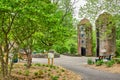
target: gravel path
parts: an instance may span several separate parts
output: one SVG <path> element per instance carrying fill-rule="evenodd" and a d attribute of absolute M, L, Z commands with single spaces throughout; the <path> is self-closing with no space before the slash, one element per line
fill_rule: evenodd
<path fill-rule="evenodd" d="M 76 73 L 80 74 L 83 78 L 83 80 L 120 80 L 120 74 L 116 74 L 105 72 L 106 71 L 101 71 L 87 67 L 86 67 L 82 65 L 87 64 L 87 61 L 88 57 L 72 57 L 61 55 L 61 57 L 59 58 L 55 58 L 54 61 L 55 64 L 58 65 L 62 66 Z M 36 63 L 36 62 L 43 63 L 47 64 L 47 59 L 45 58 L 33 58 L 33 62 Z M 94 60 L 96 58 L 92 57 L 90 57 Z"/>

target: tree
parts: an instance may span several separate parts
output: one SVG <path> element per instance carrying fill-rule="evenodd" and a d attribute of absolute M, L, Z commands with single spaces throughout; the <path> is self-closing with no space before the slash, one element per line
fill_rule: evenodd
<path fill-rule="evenodd" d="M 10 76 L 13 63 L 12 60 L 10 66 L 11 64 L 10 71 L 8 65 L 9 67 L 8 61 L 9 63 L 9 57 L 10 53 L 16 53 L 12 55 L 14 59 L 14 55 L 17 54 L 18 50 L 20 49 L 24 42 L 25 44 L 27 40 L 28 41 L 31 36 L 32 38 L 32 34 L 34 34 L 37 29 L 43 25 L 43 23 L 38 23 L 42 21 L 39 20 L 43 20 L 41 18 L 41 16 L 43 16 L 41 12 L 39 11 L 44 10 L 38 5 L 42 2 L 43 3 L 46 1 L 40 1 L 34 0 L 34 2 L 29 0 L 23 1 L 25 0 L 15 0 L 17 1 L 12 0 L 10 1 L 0 1 L 0 13 L 1 11 L 0 20 L 1 25 L 0 30 L 1 34 L 0 35 L 1 36 L 0 39 L 0 56 L 2 72 L 3 79 L 9 79 Z M 24 49 L 26 47 L 25 45 Z"/>
<path fill-rule="evenodd" d="M 94 23 L 97 16 L 98 18 L 98 15 L 102 13 L 103 12 L 107 12 L 113 14 L 113 15 L 118 14 L 120 13 L 120 9 L 119 5 L 120 1 L 118 0 L 86 0 L 87 3 L 82 7 L 81 6 L 79 12 L 80 18 L 85 17 L 93 21 Z"/>
<path fill-rule="evenodd" d="M 72 24 L 72 15 L 71 11 L 67 11 L 67 15 L 66 12 L 64 14 L 64 10 L 60 9 L 60 7 L 57 3 L 53 3 L 49 0 L 26 0 L 3 0 L 1 1 L 0 2 L 0 25 L 1 23 L 0 32 L 1 32 L 0 36 L 0 54 L 1 66 L 2 70 L 1 70 L 3 75 L 2 75 L 4 80 L 8 80 L 10 76 L 13 64 L 12 60 L 10 66 L 11 64 L 10 71 L 9 68 L 9 56 L 12 52 L 13 58 L 18 53 L 19 49 L 24 49 L 27 54 L 28 58 L 28 68 L 30 67 L 31 63 L 31 55 L 34 48 L 34 44 L 39 42 L 40 46 L 43 47 L 51 48 L 53 45 L 57 44 L 62 43 L 71 36 L 73 31 Z M 66 8 L 65 11 L 67 8 L 66 6 Z"/>
<path fill-rule="evenodd" d="M 73 7 L 72 9 L 70 0 L 63 0 L 61 1 L 57 0 L 53 0 L 52 5 L 56 6 L 54 8 L 50 6 L 50 10 L 49 8 L 45 9 L 45 13 L 46 12 L 43 17 L 44 18 L 43 23 L 47 22 L 46 23 L 45 25 L 44 23 L 44 27 L 46 28 L 42 29 L 42 31 L 39 33 L 41 34 L 43 35 L 41 36 L 38 35 L 37 39 L 39 40 L 35 42 L 37 43 L 35 44 L 39 44 L 40 48 L 48 50 L 54 46 L 55 45 L 62 45 L 60 44 L 64 45 L 64 43 L 69 37 L 70 39 L 70 37 L 74 31 L 73 24 L 72 11 Z M 36 34 L 40 34 L 38 33 L 36 33 Z"/>

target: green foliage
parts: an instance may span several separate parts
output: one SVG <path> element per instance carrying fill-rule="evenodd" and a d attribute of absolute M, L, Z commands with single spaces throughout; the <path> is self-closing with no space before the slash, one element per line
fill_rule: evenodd
<path fill-rule="evenodd" d="M 27 64 L 25 62 L 24 66 L 27 67 Z"/>
<path fill-rule="evenodd" d="M 46 63 L 46 67 L 49 67 L 48 63 L 47 65 Z"/>
<path fill-rule="evenodd" d="M 63 72 L 65 72 L 65 70 L 63 69 L 60 70 Z"/>
<path fill-rule="evenodd" d="M 59 76 L 51 76 L 51 79 L 54 80 L 58 80 Z"/>
<path fill-rule="evenodd" d="M 50 67 L 48 70 L 49 71 L 51 71 Z"/>
<path fill-rule="evenodd" d="M 34 72 L 34 75 L 37 76 L 38 76 L 38 72 Z"/>
<path fill-rule="evenodd" d="M 56 66 L 52 65 L 49 65 L 50 68 L 56 69 Z"/>
<path fill-rule="evenodd" d="M 37 71 L 39 72 L 34 72 L 35 77 L 36 76 L 40 76 L 44 74 L 45 73 L 41 70 Z"/>
<path fill-rule="evenodd" d="M 89 59 L 88 57 L 87 64 L 91 65 L 95 63 L 93 61 L 90 57 Z"/>
<path fill-rule="evenodd" d="M 21 75 L 22 73 L 21 69 L 20 71 L 19 69 L 18 74 Z"/>
<path fill-rule="evenodd" d="M 92 41 L 93 39 L 92 43 L 93 41 L 92 48 L 93 54 L 95 57 L 96 49 L 96 31 L 93 31 L 92 37 L 93 37 Z"/>
<path fill-rule="evenodd" d="M 68 53 L 69 50 L 66 48 L 68 47 L 58 46 L 55 48 L 56 52 L 57 52 L 61 54 L 66 53 Z"/>
<path fill-rule="evenodd" d="M 38 73 L 39 75 L 43 75 L 44 74 L 43 70 L 39 70 Z"/>
<path fill-rule="evenodd" d="M 77 52 L 76 46 L 75 45 L 71 45 L 70 50 L 71 55 L 72 54 L 76 54 Z"/>
<path fill-rule="evenodd" d="M 116 53 L 115 53 L 117 58 L 119 55 L 120 57 L 120 15 L 115 15 L 114 18 L 114 20 L 116 24 Z"/>
<path fill-rule="evenodd" d="M 120 64 L 120 59 L 117 59 L 116 62 L 118 64 Z"/>
<path fill-rule="evenodd" d="M 29 70 L 25 70 L 24 74 L 25 76 L 29 76 L 29 72 L 30 74 Z"/>
<path fill-rule="evenodd" d="M 120 64 L 120 56 L 115 57 L 118 59 L 115 59 L 115 62 L 118 64 Z"/>
<path fill-rule="evenodd" d="M 46 66 L 44 63 L 42 66 Z"/>
<path fill-rule="evenodd" d="M 113 60 L 109 61 L 106 63 L 107 68 L 108 67 L 112 67 L 113 65 L 114 63 L 115 65 L 115 61 Z"/>
<path fill-rule="evenodd" d="M 94 18 L 96 18 L 98 14 L 101 14 L 99 13 L 104 11 L 104 10 L 111 13 L 118 14 L 119 14 L 119 8 L 120 10 L 119 4 L 119 0 L 116 1 L 116 2 L 113 0 L 106 0 L 102 1 L 96 0 L 86 0 L 86 4 L 82 7 L 81 7 L 79 11 L 81 12 L 79 12 L 80 14 L 78 15 L 82 17 L 82 15 L 85 15 L 87 19 L 88 18 L 90 17 L 92 21 L 97 20 Z M 110 4 L 112 5 L 109 5 Z"/>
<path fill-rule="evenodd" d="M 99 60 L 96 62 L 96 66 L 100 66 L 104 63 L 103 60 Z"/>
<path fill-rule="evenodd" d="M 40 63 L 36 63 L 33 65 L 37 66 L 41 66 L 41 64 Z"/>
<path fill-rule="evenodd" d="M 120 55 L 120 40 L 116 40 L 116 54 L 115 52 L 117 58 L 118 55 L 119 57 Z"/>
<path fill-rule="evenodd" d="M 67 0 L 67 4 L 65 7 L 63 3 L 62 6 L 64 7 L 60 8 L 59 4 L 55 3 L 51 3 L 51 1 L 49 0 L 33 0 L 35 1 L 29 0 L 1 0 L 0 3 L 0 25 L 1 23 L 0 30 L 0 47 L 1 45 L 0 50 L 2 50 L 1 53 L 2 56 L 4 52 L 5 53 L 8 55 L 10 54 L 12 50 L 9 49 L 14 49 L 15 47 L 16 51 L 17 51 L 22 48 L 23 50 L 23 48 L 27 50 L 29 49 L 31 50 L 30 53 L 31 55 L 32 50 L 36 50 L 35 48 L 44 50 L 44 49 L 48 50 L 54 45 L 64 43 L 66 39 L 70 38 L 74 30 L 73 27 L 72 12 L 69 7 L 71 7 L 70 5 L 70 1 L 68 2 Z M 2 70 L 9 70 L 7 64 L 9 63 L 4 63 L 4 61 L 3 60 L 2 64 L 5 64 L 3 68 L 7 68 Z M 6 62 L 9 62 L 9 60 L 7 55 Z M 11 72 L 5 72 L 7 73 L 3 74 L 5 76 L 9 74 L 6 74 Z M 17 45 L 17 47 L 15 46 L 13 46 L 13 44 Z M 9 45 L 12 45 L 10 48 Z M 65 1 L 64 3 L 66 4 Z M 29 59 L 28 60 L 29 62 Z"/>
<path fill-rule="evenodd" d="M 111 60 L 111 61 L 114 65 L 116 63 L 115 60 Z"/>

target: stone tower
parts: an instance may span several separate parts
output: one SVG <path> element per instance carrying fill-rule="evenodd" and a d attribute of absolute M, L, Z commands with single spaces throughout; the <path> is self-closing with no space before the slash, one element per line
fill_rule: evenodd
<path fill-rule="evenodd" d="M 96 29 L 97 43 L 97 56 L 108 56 L 106 55 L 114 54 L 115 53 L 116 45 L 116 40 L 115 42 L 116 38 L 116 30 L 115 26 L 113 22 L 113 18 L 112 15 L 106 12 L 102 13 L 104 14 L 99 15 L 99 16 L 96 21 Z"/>
<path fill-rule="evenodd" d="M 83 19 L 82 19 L 78 25 L 78 54 L 82 55 L 83 56 L 87 56 L 85 55 L 90 56 L 92 55 L 92 26 L 89 20 L 85 18 Z"/>

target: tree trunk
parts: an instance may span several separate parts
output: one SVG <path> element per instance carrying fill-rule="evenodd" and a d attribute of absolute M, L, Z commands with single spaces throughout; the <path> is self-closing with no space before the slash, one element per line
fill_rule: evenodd
<path fill-rule="evenodd" d="M 30 68 L 31 67 L 32 59 L 32 49 L 27 50 L 25 51 L 27 56 L 27 68 Z"/>
<path fill-rule="evenodd" d="M 31 52 L 27 54 L 27 68 L 30 68 L 31 67 L 32 59 L 32 53 Z"/>

